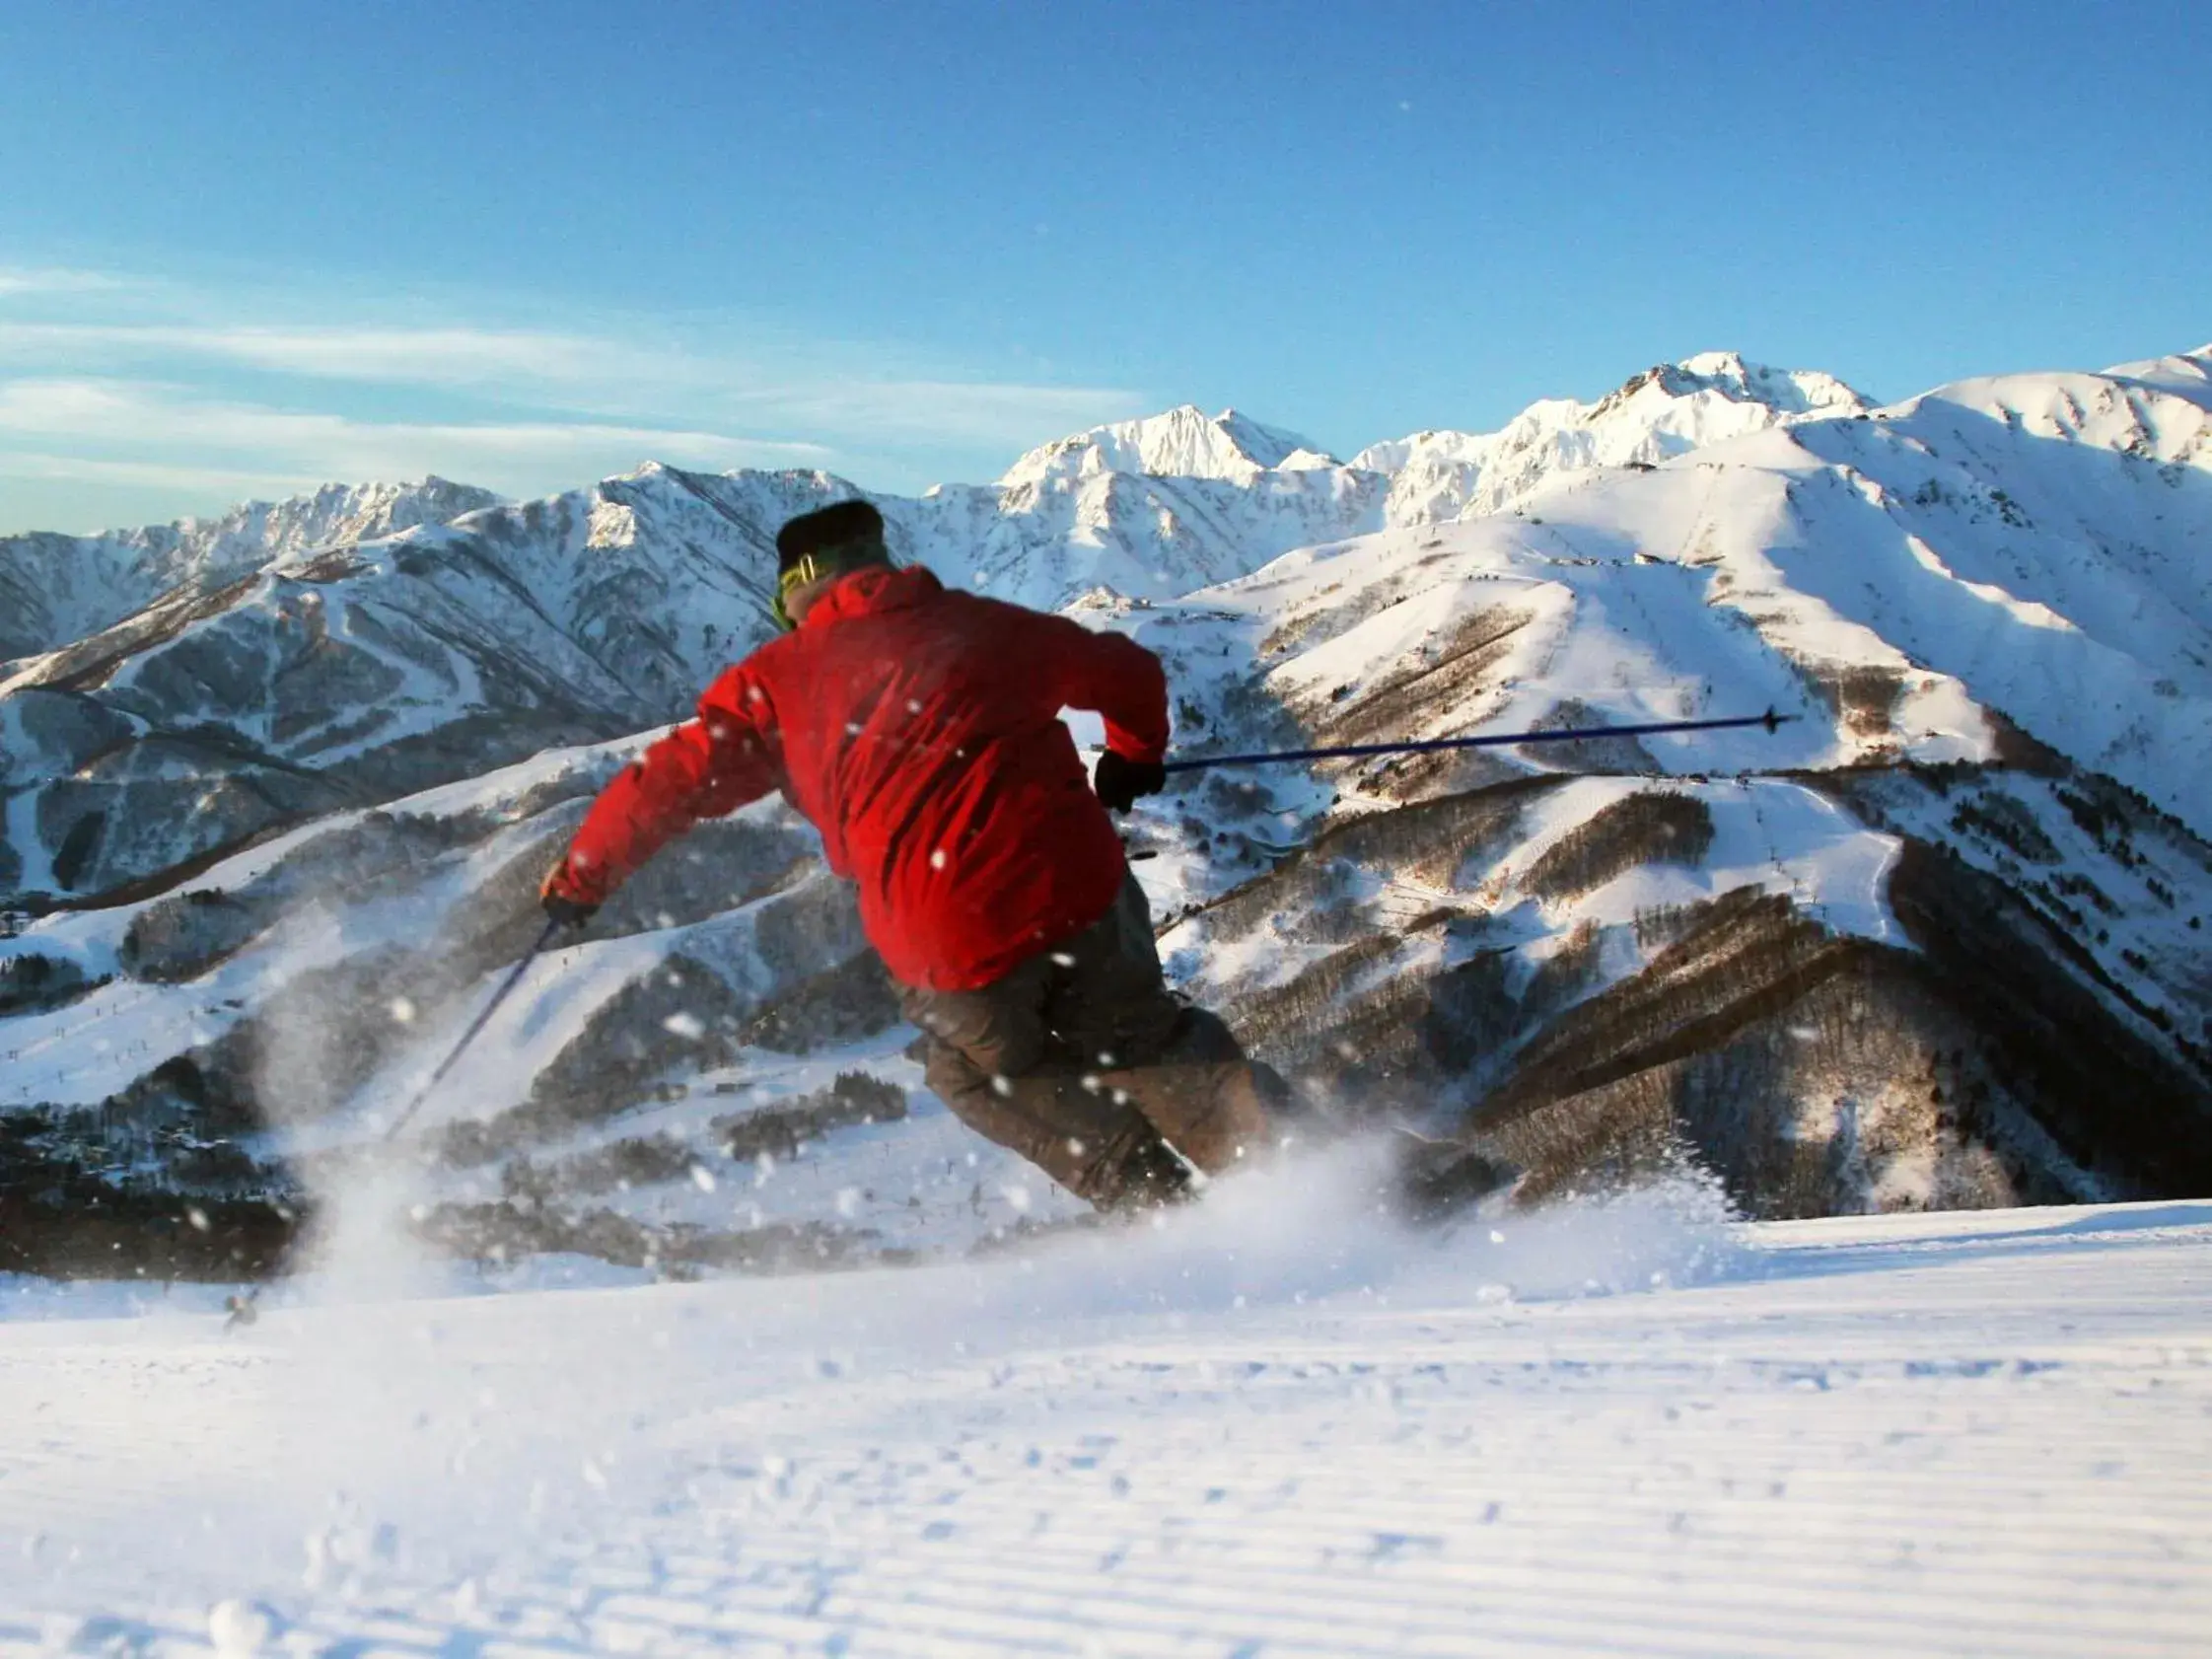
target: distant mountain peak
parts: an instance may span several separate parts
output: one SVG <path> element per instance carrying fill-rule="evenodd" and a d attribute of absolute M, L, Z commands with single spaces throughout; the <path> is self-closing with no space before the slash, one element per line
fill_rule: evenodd
<path fill-rule="evenodd" d="M 31 534 L 0 539 L 0 661 L 29 656 L 98 631 L 133 613 L 162 594 L 186 586 L 205 587 L 329 545 L 379 539 L 503 504 L 502 496 L 430 473 L 418 482 L 330 483 L 279 501 L 246 501 L 221 514 L 181 518 L 169 524 L 109 531 L 89 538 Z"/>
<path fill-rule="evenodd" d="M 2107 377 L 2136 381 L 2200 402 L 2212 389 L 2212 341 L 2194 350 L 2113 366 L 2104 372 Z"/>
<path fill-rule="evenodd" d="M 1369 446 L 1352 459 L 1351 467 L 1391 475 L 1390 517 L 1399 523 L 1447 521 L 1510 509 L 1556 476 L 1597 468 L 1652 465 L 1719 441 L 1794 421 L 1867 412 L 1873 403 L 1842 381 L 1819 371 L 1783 370 L 1748 361 L 1734 351 L 1711 351 L 1645 369 L 1591 404 L 1569 397 L 1540 399 L 1493 432 L 1431 430 Z"/>
<path fill-rule="evenodd" d="M 999 481 L 1002 490 L 1108 472 L 1218 479 L 1244 484 L 1294 457 L 1320 458 L 1319 465 L 1335 465 L 1317 446 L 1297 434 L 1259 422 L 1232 407 L 1210 417 L 1195 404 L 1184 403 L 1154 415 L 1102 425 L 1058 440 L 1023 455 Z"/>
<path fill-rule="evenodd" d="M 1232 437 L 1244 452 L 1264 467 L 1277 468 L 1294 455 L 1325 456 L 1326 452 L 1299 433 L 1260 422 L 1230 406 L 1213 418 L 1213 424 Z"/>
<path fill-rule="evenodd" d="M 83 540 L 113 540 L 145 544 L 165 540 L 222 541 L 239 545 L 257 544 L 274 553 L 301 551 L 333 541 L 354 541 L 446 521 L 461 514 L 503 503 L 504 498 L 494 492 L 428 473 L 419 481 L 325 482 L 310 490 L 276 500 L 253 499 L 238 503 L 221 513 L 185 516 L 167 525 L 110 530 Z"/>
<path fill-rule="evenodd" d="M 1854 413 L 1873 407 L 1871 400 L 1837 378 L 1817 370 L 1785 370 L 1750 361 L 1734 351 L 1711 350 L 1645 370 L 1591 407 L 1594 421 L 1650 388 L 1669 397 L 1692 397 L 1702 394 L 1717 394 L 1733 401 L 1762 404 L 1780 414 L 1795 416 L 1823 412 Z"/>

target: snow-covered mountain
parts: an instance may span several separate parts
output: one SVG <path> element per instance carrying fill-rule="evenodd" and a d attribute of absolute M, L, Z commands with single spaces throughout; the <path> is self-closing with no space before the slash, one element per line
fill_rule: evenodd
<path fill-rule="evenodd" d="M 1593 404 L 1564 398 L 1538 401 L 1495 433 L 1429 432 L 1363 450 L 1350 465 L 1391 476 L 1387 513 L 1391 524 L 1439 522 L 1508 510 L 1524 496 L 1561 473 L 1600 468 L 1645 467 L 1720 441 L 1800 419 L 1864 413 L 1869 400 L 1833 377 L 1818 372 L 1785 372 L 1747 362 L 1734 352 L 1710 352 L 1647 370 Z"/>
<path fill-rule="evenodd" d="M 1012 491 L 1107 472 L 1213 479 L 1249 486 L 1266 470 L 1339 465 L 1305 438 L 1258 423 L 1231 408 L 1212 418 L 1187 403 L 1160 415 L 1104 425 L 1039 448 L 1022 457 L 999 480 L 1000 489 Z"/>
<path fill-rule="evenodd" d="M 1758 1214 L 2175 1193 L 2212 1189 L 2212 787 L 2188 757 L 2212 754 L 2212 350 L 2105 371 L 1970 381 L 1878 409 L 1826 377 L 1759 370 L 1718 353 L 1640 376 L 1597 404 L 1542 403 L 1487 439 L 1429 434 L 1337 466 L 1242 417 L 1177 410 L 1035 451 L 996 487 L 881 500 L 900 550 L 960 579 L 1133 632 L 1169 661 L 1182 754 L 1780 710 L 1783 732 L 1587 743 L 1333 766 L 1195 774 L 1133 820 L 1173 974 L 1349 1112 L 1413 1111 L 1479 1135 L 1550 1186 L 1692 1158 Z M 568 495 L 277 559 L 224 593 L 171 602 L 12 670 L 4 685 L 8 885 L 70 902 L 6 947 L 0 997 L 18 1147 L 44 1191 L 128 1191 L 160 1214 L 188 1169 L 212 1229 L 166 1239 L 172 1254 L 273 1251 L 323 1158 L 399 1100 L 533 932 L 533 883 L 596 787 L 727 658 L 761 637 L 768 542 L 782 517 L 852 489 L 822 473 L 698 475 L 653 468 Z M 805 827 L 767 803 L 696 834 L 604 911 L 585 942 L 540 965 L 419 1127 L 449 1166 L 422 1201 L 426 1227 L 458 1249 L 575 1249 L 669 1262 L 933 1248 L 1061 1216 L 1060 1198 L 959 1162 L 973 1147 L 920 1095 L 895 1011 Z M 755 1156 L 826 1137 L 876 1172 L 860 1183 L 801 1164 L 732 1211 Z"/>
<path fill-rule="evenodd" d="M 0 892 L 88 895 L 135 882 L 316 812 L 370 803 L 521 758 L 550 745 L 608 739 L 680 714 L 723 663 L 765 638 L 773 530 L 788 515 L 858 490 L 828 472 L 742 471 L 712 477 L 658 466 L 548 499 L 505 507 L 446 483 L 322 494 L 202 525 L 64 543 L 32 537 L 1 547 L 0 574 L 49 595 L 22 608 L 30 653 L 0 667 L 0 777 L 12 828 L 0 857 Z M 1827 376 L 1779 374 L 1715 354 L 1642 375 L 1598 404 L 1544 403 L 1488 438 L 1440 433 L 1371 452 L 1371 465 L 1341 467 L 1299 439 L 1229 410 L 1212 419 L 1189 407 L 1078 435 L 1024 456 L 995 487 L 945 486 L 913 499 L 879 496 L 897 551 L 962 584 L 1049 609 L 1096 590 L 1158 601 L 1246 574 L 1279 554 L 1401 525 L 1453 520 L 1559 474 L 1858 404 Z"/>
<path fill-rule="evenodd" d="M 520 758 L 548 746 L 610 738 L 680 714 L 719 666 L 764 638 L 773 531 L 785 516 L 850 490 L 827 473 L 757 473 L 717 481 L 655 466 L 587 489 L 364 541 L 333 542 L 260 561 L 220 587 L 180 586 L 105 630 L 0 669 L 0 781 L 11 819 L 0 888 L 82 895 L 140 880 L 315 812 L 377 802 Z"/>
<path fill-rule="evenodd" d="M 275 503 L 250 502 L 219 518 L 183 519 L 168 525 L 83 537 L 37 534 L 0 537 L 0 662 L 51 650 L 121 621 L 165 595 L 183 588 L 202 592 L 276 559 L 335 543 L 387 536 L 421 525 L 442 524 L 499 502 L 493 493 L 432 476 L 419 483 L 327 485 L 315 493 Z"/>

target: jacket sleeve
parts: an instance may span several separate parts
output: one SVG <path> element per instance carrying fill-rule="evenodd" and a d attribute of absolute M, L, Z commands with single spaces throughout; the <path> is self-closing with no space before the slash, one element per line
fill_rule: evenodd
<path fill-rule="evenodd" d="M 1063 616 L 1042 616 L 1039 655 L 1047 666 L 1061 706 L 1097 711 L 1105 720 L 1107 747 L 1127 759 L 1157 763 L 1164 758 L 1170 736 L 1166 673 L 1157 655 L 1119 633 L 1091 630 Z"/>
<path fill-rule="evenodd" d="M 748 663 L 728 670 L 701 698 L 696 717 L 674 728 L 611 780 L 595 802 L 576 834 L 566 860 L 566 892 L 587 902 L 602 902 L 663 846 L 702 819 L 725 815 L 783 786 L 785 779 L 780 741 L 766 690 Z"/>

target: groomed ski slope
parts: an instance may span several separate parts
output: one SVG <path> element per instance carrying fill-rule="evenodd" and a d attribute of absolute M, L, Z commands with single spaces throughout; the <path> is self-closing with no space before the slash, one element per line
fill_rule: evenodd
<path fill-rule="evenodd" d="M 473 1656 L 619 1652 L 1195 1654 L 2187 1654 L 2212 1646 L 2212 1203 L 1724 1226 L 1684 1192 L 1480 1223 L 1446 1241 L 1405 1239 L 1367 1217 L 1342 1177 L 1252 1177 L 1159 1229 L 1060 1237 L 979 1263 L 801 1278 L 397 1297 L 330 1282 L 227 1336 L 204 1289 L 117 1318 L 119 1293 L 13 1285 L 0 1355 L 0 1651 L 218 1651 Z"/>

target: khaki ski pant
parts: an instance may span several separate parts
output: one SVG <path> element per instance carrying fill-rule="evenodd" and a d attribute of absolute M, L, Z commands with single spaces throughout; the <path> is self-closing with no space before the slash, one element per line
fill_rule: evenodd
<path fill-rule="evenodd" d="M 1272 1075 L 1252 1066 L 1226 1026 L 1212 1013 L 1178 1002 L 1165 986 L 1144 891 L 1131 875 L 1107 914 L 1083 933 L 977 990 L 947 992 L 902 988 L 903 1010 L 927 1038 L 927 1083 L 959 1118 L 989 1139 L 1019 1153 L 1070 1190 L 1105 1209 L 1141 1198 L 1145 1168 L 1157 1165 L 1157 1139 L 1164 1139 L 1206 1175 L 1220 1174 L 1258 1149 L 1268 1135 Z"/>

